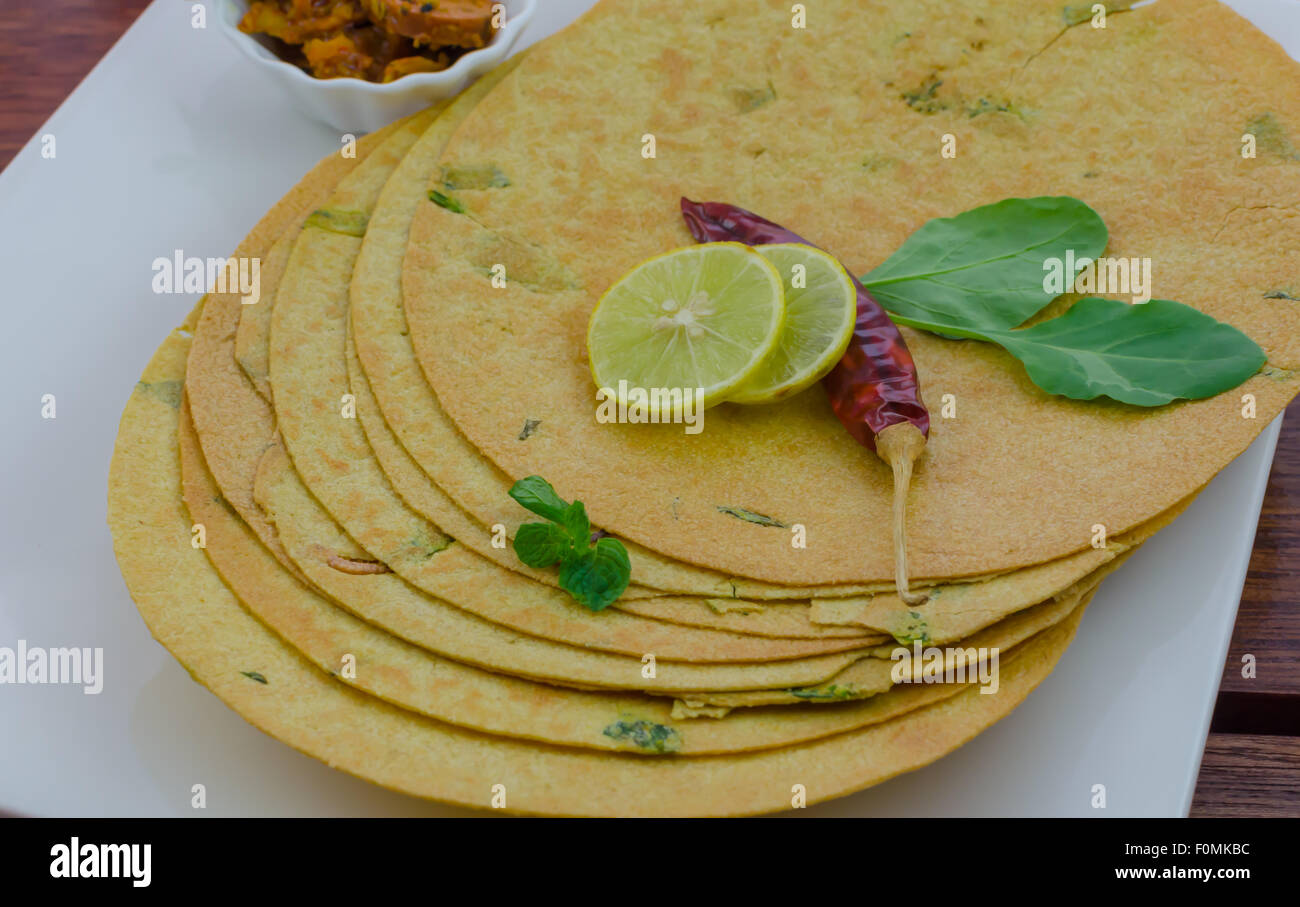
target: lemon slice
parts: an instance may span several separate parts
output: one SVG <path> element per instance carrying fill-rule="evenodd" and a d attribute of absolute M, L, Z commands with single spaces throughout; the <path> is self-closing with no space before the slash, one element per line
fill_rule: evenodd
<path fill-rule="evenodd" d="M 645 261 L 616 282 L 599 301 L 589 320 L 587 342 L 591 371 L 597 385 L 622 402 L 633 389 L 692 392 L 702 389 L 704 407 L 721 402 L 753 376 L 774 349 L 781 332 L 785 310 L 782 278 L 774 266 L 755 250 L 739 243 L 710 243 L 676 250 Z M 671 400 L 669 394 L 655 395 L 650 400 Z M 680 411 L 680 402 L 664 403 Z"/>
<path fill-rule="evenodd" d="M 755 248 L 777 268 L 783 279 L 786 303 L 786 319 L 776 347 L 755 373 L 729 398 L 729 402 L 748 404 L 770 403 L 785 398 L 810 386 L 826 375 L 843 355 L 851 339 L 856 319 L 856 289 L 844 268 L 836 259 L 814 247 L 798 244 L 775 244 Z"/>

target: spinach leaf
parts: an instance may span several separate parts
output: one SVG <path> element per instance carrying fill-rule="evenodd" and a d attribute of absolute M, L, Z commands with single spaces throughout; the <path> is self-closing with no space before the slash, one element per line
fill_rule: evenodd
<path fill-rule="evenodd" d="M 1133 405 L 1153 407 L 1179 399 L 1203 399 L 1237 386 L 1264 367 L 1266 356 L 1259 346 L 1238 329 L 1179 302 L 1154 298 L 1143 305 L 1092 297 L 1079 300 L 1063 315 L 1021 330 L 978 330 L 940 322 L 906 322 L 914 327 L 951 337 L 997 343 L 1022 362 L 1034 383 L 1048 392 L 1076 399 L 1092 399 L 1102 396 Z"/>
<path fill-rule="evenodd" d="M 1001 345 L 1024 364 L 1032 381 L 1046 391 L 1076 399 L 1091 399 L 1101 396 L 1140 406 L 1157 406 L 1179 399 L 1204 399 L 1239 385 L 1265 365 L 1266 356 L 1256 343 L 1236 328 L 1181 303 L 1157 298 L 1136 306 L 1115 300 L 1087 297 L 1074 304 L 1064 315 L 1018 331 L 986 332 L 986 338 Z"/>
<path fill-rule="evenodd" d="M 612 604 L 625 590 L 630 580 L 630 563 L 627 552 L 623 545 L 615 539 L 606 537 L 598 540 L 594 547 L 562 564 L 559 577 L 560 585 L 585 607 L 593 611 L 600 611 Z"/>
<path fill-rule="evenodd" d="M 954 217 L 930 220 L 910 236 L 893 255 L 861 280 L 897 323 L 920 327 L 912 322 L 948 324 L 957 327 L 1000 330 L 1019 326 L 1059 294 L 1044 289 L 1045 260 L 1056 258 L 1064 261 L 1072 250 L 1076 261 L 1099 258 L 1105 248 L 1109 234 L 1103 221 L 1086 203 L 1071 197 L 1041 197 L 1024 199 L 1013 198 L 967 211 Z M 1073 284 L 1074 273 L 1065 275 L 1067 287 Z"/>
<path fill-rule="evenodd" d="M 1064 288 L 1072 286 L 1079 267 L 1102 256 L 1109 233 L 1098 215 L 1084 202 L 1067 196 L 1006 200 L 926 223 L 863 281 L 895 322 L 953 339 L 971 339 L 997 343 L 1021 361 L 1035 384 L 1049 392 L 1078 400 L 1104 396 L 1137 406 L 1159 406 L 1177 399 L 1202 399 L 1239 385 L 1263 366 L 1267 358 L 1259 346 L 1236 328 L 1170 299 L 1134 305 L 1100 298 L 1079 299 L 1064 315 L 1021 330 L 1014 330 L 1058 295 L 1045 280 L 1049 259 L 1076 263 L 1065 276 Z"/>

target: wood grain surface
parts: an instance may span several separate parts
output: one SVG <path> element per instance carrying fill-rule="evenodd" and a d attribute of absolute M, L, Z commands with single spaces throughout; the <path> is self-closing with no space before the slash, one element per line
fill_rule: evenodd
<path fill-rule="evenodd" d="M 1300 815 L 1300 413 L 1299 402 L 1291 407 L 1277 450 L 1230 650 L 1225 664 L 1221 690 L 1197 788 L 1193 816 Z M 148 4 L 147 0 L 3 0 L 0 22 L 0 167 L 10 160 Z M 1253 656 L 1254 677 L 1243 676 L 1243 656 Z"/>
<path fill-rule="evenodd" d="M 1212 733 L 1207 743 L 1196 793 L 1191 812 L 1192 817 L 1230 817 L 1243 818 L 1300 816 L 1300 787 L 1297 783 L 1297 768 L 1300 764 L 1300 737 Z"/>
<path fill-rule="evenodd" d="M 6 165 L 148 4 L 148 0 L 0 0 L 0 101 L 0 166 Z"/>

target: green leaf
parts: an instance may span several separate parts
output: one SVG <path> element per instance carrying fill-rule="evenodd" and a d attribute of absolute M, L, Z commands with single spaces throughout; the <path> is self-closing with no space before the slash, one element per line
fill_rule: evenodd
<path fill-rule="evenodd" d="M 922 322 L 977 329 L 1003 330 L 1019 326 L 1061 293 L 1044 289 L 1047 259 L 1065 260 L 1071 250 L 1076 261 L 1098 258 L 1105 248 L 1109 234 L 1103 221 L 1086 203 L 1071 197 L 1039 197 L 1026 199 L 1011 199 L 972 209 L 954 217 L 930 220 L 910 236 L 892 256 L 861 280 L 898 323 Z M 1065 289 L 1072 285 L 1079 265 L 1064 278 Z"/>
<path fill-rule="evenodd" d="M 442 167 L 441 174 L 444 187 L 450 190 L 481 190 L 510 187 L 512 182 L 497 166 L 484 164 L 459 167 Z"/>
<path fill-rule="evenodd" d="M 1179 399 L 1204 399 L 1239 385 L 1265 365 L 1266 357 L 1260 347 L 1240 330 L 1179 302 L 1157 299 L 1136 306 L 1115 300 L 1088 298 L 1080 300 L 1064 315 L 1018 331 L 986 332 L 987 339 L 998 343 L 1023 362 L 1032 381 L 1048 392 L 1076 399 L 1091 399 L 1101 396 L 1140 406 L 1157 406 Z"/>
<path fill-rule="evenodd" d="M 615 539 L 606 537 L 601 539 L 589 550 L 565 562 L 560 569 L 559 580 L 561 587 L 567 591 L 582 605 L 592 611 L 601 611 L 614 602 L 625 591 L 630 579 L 630 563 L 627 552 L 622 543 Z"/>
<path fill-rule="evenodd" d="M 573 555 L 573 545 L 568 533 L 561 527 L 552 523 L 527 523 L 520 526 L 514 540 L 514 550 L 521 561 L 528 566 L 535 568 L 546 568 L 561 562 Z"/>
<path fill-rule="evenodd" d="M 740 507 L 716 505 L 716 511 L 744 521 L 767 527 L 784 528 L 789 528 L 789 524 L 778 520 L 766 515 Z"/>
<path fill-rule="evenodd" d="M 339 234 L 357 237 L 364 237 L 367 229 L 369 216 L 365 211 L 334 209 L 317 209 L 305 221 L 304 227 L 314 227 Z"/>
<path fill-rule="evenodd" d="M 436 190 L 431 189 L 428 193 L 429 199 L 439 206 L 456 214 L 464 214 L 466 210 L 462 203 L 453 197 L 444 194 Z"/>
<path fill-rule="evenodd" d="M 534 475 L 518 480 L 509 491 L 510 496 L 526 509 L 556 523 L 563 523 L 563 518 L 568 505 L 555 491 L 549 482 L 539 476 Z"/>
<path fill-rule="evenodd" d="M 517 481 L 509 492 L 512 498 L 527 509 L 548 519 L 550 523 L 528 523 L 521 525 L 514 539 L 514 550 L 522 562 L 537 569 L 560 564 L 559 584 L 581 604 L 592 611 L 601 611 L 617 600 L 629 584 L 631 571 L 629 557 L 623 545 L 615 539 L 603 537 L 591 545 L 591 525 L 583 502 L 566 503 L 543 478 L 533 475 Z"/>
<path fill-rule="evenodd" d="M 583 503 L 579 501 L 575 501 L 564 510 L 560 523 L 568 533 L 577 551 L 584 551 L 590 542 L 591 530 L 591 525 Z"/>

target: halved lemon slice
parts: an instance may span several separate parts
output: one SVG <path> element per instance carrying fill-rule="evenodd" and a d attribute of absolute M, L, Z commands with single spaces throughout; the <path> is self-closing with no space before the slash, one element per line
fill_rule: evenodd
<path fill-rule="evenodd" d="M 755 247 L 776 268 L 783 279 L 786 303 L 786 319 L 776 347 L 755 373 L 728 400 L 735 403 L 754 404 L 775 402 L 805 389 L 825 376 L 843 355 L 852 337 L 856 316 L 856 289 L 844 268 L 836 259 L 814 247 L 798 244 L 778 244 Z"/>
<path fill-rule="evenodd" d="M 643 262 L 615 283 L 600 300 L 590 317 L 587 341 L 591 371 L 597 385 L 621 401 L 633 389 L 703 391 L 703 406 L 720 403 L 751 378 L 775 347 L 784 321 L 785 307 L 782 277 L 769 261 L 753 249 L 738 243 L 710 243 L 678 249 Z"/>

